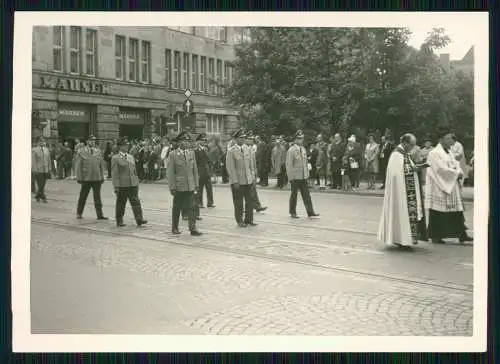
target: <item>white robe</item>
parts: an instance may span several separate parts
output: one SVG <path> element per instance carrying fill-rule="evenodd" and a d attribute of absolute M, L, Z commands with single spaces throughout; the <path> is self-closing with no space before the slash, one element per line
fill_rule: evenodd
<path fill-rule="evenodd" d="M 426 176 L 425 195 L 425 208 L 441 212 L 449 212 L 464 211 L 461 195 L 461 187 L 458 180 L 459 175 L 463 173 L 458 163 L 451 152 L 447 153 L 439 143 L 434 149 L 429 152 L 427 162 L 430 166 L 427 170 Z"/>
<path fill-rule="evenodd" d="M 413 245 L 408 208 L 406 187 L 404 171 L 404 155 L 394 150 L 388 161 L 385 185 L 385 192 L 382 213 L 378 233 L 378 240 L 388 245 L 392 245 L 399 244 L 403 246 L 408 246 Z M 417 212 L 418 220 L 422 220 L 423 214 L 418 175 L 414 172 L 415 184 L 415 189 L 417 204 Z"/>

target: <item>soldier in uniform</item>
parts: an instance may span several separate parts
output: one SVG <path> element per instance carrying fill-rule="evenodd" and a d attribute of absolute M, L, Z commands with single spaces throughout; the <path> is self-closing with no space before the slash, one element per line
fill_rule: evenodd
<path fill-rule="evenodd" d="M 187 134 L 189 138 L 190 139 L 186 141 L 186 152 L 190 154 L 196 160 L 196 155 L 195 151 L 196 147 L 196 142 Z M 202 220 L 202 219 L 200 215 L 200 209 L 198 196 L 198 192 L 199 186 L 198 189 L 194 191 L 196 197 L 192 200 L 193 204 L 193 208 L 195 213 L 195 219 L 198 220 Z M 189 220 L 188 215 L 188 209 L 184 207 L 181 210 L 181 215 L 183 220 L 187 221 Z M 199 185 L 199 180 L 198 182 L 198 187 Z M 198 173 L 199 175 L 199 170 Z"/>
<path fill-rule="evenodd" d="M 255 180 L 256 175 L 250 154 L 245 151 L 245 133 L 243 129 L 238 129 L 232 136 L 235 142 L 227 151 L 226 160 L 226 166 L 230 182 L 233 200 L 235 218 L 239 227 L 256 226 L 253 220 L 253 209 L 252 186 Z M 245 210 L 245 216 L 243 220 L 243 210 Z"/>
<path fill-rule="evenodd" d="M 104 181 L 105 169 L 105 163 L 101 151 L 96 145 L 96 137 L 91 135 L 88 139 L 87 145 L 80 148 L 77 152 L 75 160 L 75 172 L 77 181 L 81 186 L 77 207 L 77 219 L 82 219 L 82 216 L 87 198 L 91 188 L 93 192 L 94 204 L 98 221 L 99 220 L 108 220 L 108 218 L 103 215 L 103 206 L 101 198 L 101 187 Z"/>
<path fill-rule="evenodd" d="M 199 184 L 198 203 L 200 208 L 204 208 L 203 203 L 203 192 L 206 188 L 207 196 L 207 208 L 214 208 L 213 189 L 211 179 L 211 164 L 209 156 L 208 145 L 206 134 L 202 133 L 196 138 L 197 146 L 195 150 L 196 161 L 199 175 Z"/>
<path fill-rule="evenodd" d="M 289 149 L 287 153 L 286 163 L 286 167 L 288 178 L 291 184 L 291 194 L 289 204 L 289 212 L 292 218 L 299 218 L 296 212 L 297 198 L 299 189 L 309 218 L 314 218 L 319 217 L 319 214 L 315 213 L 312 202 L 308 182 L 309 174 L 307 154 L 306 150 L 303 146 L 304 138 L 302 131 L 298 130 L 294 136 L 294 144 Z"/>
<path fill-rule="evenodd" d="M 138 228 L 148 223 L 143 219 L 142 208 L 138 195 L 139 181 L 136 170 L 134 157 L 128 153 L 129 145 L 127 138 L 120 138 L 117 143 L 119 150 L 117 154 L 113 155 L 111 162 L 111 169 L 112 181 L 116 196 L 116 223 L 119 228 L 127 225 L 123 223 L 123 218 L 125 211 L 126 201 L 129 200 Z"/>
<path fill-rule="evenodd" d="M 257 175 L 256 147 L 254 149 L 254 137 L 252 131 L 246 131 L 246 144 L 245 146 L 247 149 L 252 162 L 251 162 L 253 166 L 253 170 Z M 260 202 L 256 186 L 257 182 L 256 183 L 257 176 L 256 176 L 251 188 L 252 192 L 253 204 L 254 209 L 258 212 L 262 212 L 268 209 L 267 207 L 262 205 Z"/>
<path fill-rule="evenodd" d="M 196 229 L 196 218 L 195 213 L 196 197 L 195 195 L 198 189 L 199 179 L 195 156 L 193 152 L 189 150 L 190 136 L 185 132 L 180 132 L 176 139 L 179 144 L 178 148 L 170 153 L 167 162 L 167 176 L 169 188 L 173 197 L 172 220 L 172 234 L 176 235 L 180 234 L 179 227 L 179 223 L 180 215 L 182 210 L 186 211 L 189 223 L 189 229 L 192 236 L 198 236 L 203 234 Z"/>

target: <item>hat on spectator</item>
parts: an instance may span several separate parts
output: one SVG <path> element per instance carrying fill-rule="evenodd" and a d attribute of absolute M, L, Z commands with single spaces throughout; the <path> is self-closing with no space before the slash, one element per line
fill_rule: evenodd
<path fill-rule="evenodd" d="M 235 138 L 245 137 L 246 135 L 245 130 L 242 128 L 239 129 L 235 132 L 232 134 L 232 138 L 237 139 Z"/>
<path fill-rule="evenodd" d="M 445 126 L 439 126 L 437 129 L 437 136 L 438 138 L 442 138 L 447 135 L 449 134 L 453 134 L 453 132 L 449 127 Z"/>
<path fill-rule="evenodd" d="M 196 139 L 196 141 L 207 141 L 207 137 L 205 133 L 201 133 L 201 135 L 200 133 Z"/>
<path fill-rule="evenodd" d="M 250 130 L 249 130 L 245 133 L 245 137 L 248 139 L 252 139 L 255 138 L 255 137 L 252 131 Z"/>
<path fill-rule="evenodd" d="M 117 140 L 117 145 L 120 146 L 124 145 L 128 145 L 129 143 L 128 139 L 126 137 L 122 137 Z"/>
<path fill-rule="evenodd" d="M 187 132 L 183 131 L 181 131 L 174 139 L 174 141 L 178 141 L 176 142 L 183 141 L 190 141 L 191 139 L 191 138 Z"/>
<path fill-rule="evenodd" d="M 94 135 L 90 135 L 87 140 L 90 140 L 88 141 L 92 140 L 96 140 L 96 137 Z"/>
<path fill-rule="evenodd" d="M 302 130 L 297 130 L 295 134 L 293 135 L 293 139 L 297 139 L 304 138 L 304 134 L 303 134 Z"/>

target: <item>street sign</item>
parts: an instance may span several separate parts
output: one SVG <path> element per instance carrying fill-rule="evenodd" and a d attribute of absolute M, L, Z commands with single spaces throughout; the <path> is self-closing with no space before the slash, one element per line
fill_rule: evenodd
<path fill-rule="evenodd" d="M 188 115 L 192 113 L 193 113 L 194 108 L 194 104 L 193 101 L 188 98 L 188 99 L 185 100 L 183 104 L 183 109 L 187 116 Z"/>
<path fill-rule="evenodd" d="M 187 98 L 189 99 L 192 94 L 192 92 L 188 89 L 187 89 L 184 94 L 186 97 Z"/>

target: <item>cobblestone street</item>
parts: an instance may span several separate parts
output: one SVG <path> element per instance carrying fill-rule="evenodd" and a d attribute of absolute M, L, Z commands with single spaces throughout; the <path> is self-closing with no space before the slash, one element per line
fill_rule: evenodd
<path fill-rule="evenodd" d="M 129 206 L 125 216 L 126 228 L 118 229 L 114 223 L 114 197 L 109 180 L 103 186 L 104 211 L 111 221 L 96 221 L 91 195 L 82 221 L 75 218 L 75 208 L 79 187 L 75 181 L 50 181 L 47 187 L 48 204 L 32 203 L 31 254 L 31 305 L 33 333 L 194 334 L 313 335 L 472 335 L 472 244 L 459 244 L 451 241 L 443 246 L 423 242 L 409 252 L 387 249 L 375 240 L 382 200 L 379 196 L 312 193 L 313 203 L 322 218 L 318 220 L 307 220 L 300 198 L 298 205 L 299 220 L 293 221 L 288 216 L 288 191 L 259 190 L 261 202 L 269 207 L 267 213 L 256 214 L 256 228 L 240 229 L 235 225 L 229 186 L 214 188 L 216 209 L 201 209 L 203 220 L 198 222 L 199 229 L 205 234 L 198 238 L 189 236 L 186 222 L 181 223 L 182 235 L 175 237 L 170 234 L 172 199 L 166 185 L 156 184 L 141 185 L 139 193 L 148 225 L 145 229 L 136 229 Z M 467 201 L 465 214 L 468 228 L 473 229 L 473 205 Z"/>

